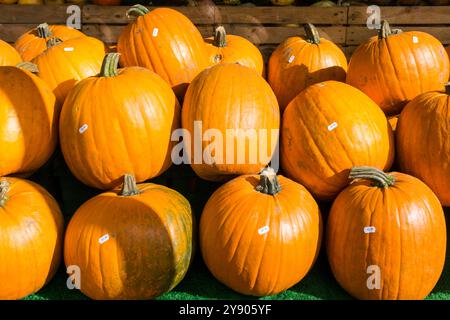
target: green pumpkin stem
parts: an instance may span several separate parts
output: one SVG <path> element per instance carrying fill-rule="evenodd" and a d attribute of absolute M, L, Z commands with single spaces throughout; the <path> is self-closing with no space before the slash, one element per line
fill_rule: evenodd
<path fill-rule="evenodd" d="M 121 191 L 118 195 L 125 196 L 132 196 L 137 195 L 141 193 L 138 188 L 137 185 L 135 177 L 133 174 L 125 174 L 124 176 L 124 180 L 123 185 Z"/>
<path fill-rule="evenodd" d="M 374 184 L 374 186 L 382 188 L 386 188 L 395 185 L 395 178 L 391 175 L 384 172 L 383 171 L 373 167 L 363 166 L 357 166 L 350 169 L 349 179 L 362 179 L 371 180 Z"/>
<path fill-rule="evenodd" d="M 9 198 L 7 194 L 10 189 L 10 184 L 6 179 L 2 179 L 0 182 L 0 207 L 4 207 L 6 203 Z"/>
<path fill-rule="evenodd" d="M 23 69 L 28 71 L 32 73 L 39 73 L 39 70 L 37 65 L 33 63 L 29 62 L 21 62 L 15 66 L 18 68 Z"/>
<path fill-rule="evenodd" d="M 140 4 L 135 4 L 137 5 L 133 5 L 126 13 L 127 18 L 133 17 L 137 17 L 142 16 L 150 12 L 146 7 Z"/>
<path fill-rule="evenodd" d="M 447 95 L 450 95 L 450 82 L 447 82 L 445 85 L 445 91 Z"/>
<path fill-rule="evenodd" d="M 60 44 L 63 42 L 60 38 L 54 37 L 52 37 L 48 40 L 47 40 L 46 44 L 47 48 L 50 48 Z"/>
<path fill-rule="evenodd" d="M 120 55 L 120 53 L 108 53 L 104 58 L 101 69 L 100 74 L 101 77 L 113 77 L 118 75 L 118 67 Z"/>
<path fill-rule="evenodd" d="M 44 23 L 40 24 L 36 27 L 37 31 L 38 37 L 41 38 L 45 39 L 51 37 L 52 35 L 52 33 L 50 29 L 49 30 L 49 26 L 47 23 Z"/>
<path fill-rule="evenodd" d="M 270 195 L 274 195 L 280 192 L 281 190 L 281 185 L 280 185 L 278 180 L 277 175 L 273 168 L 269 167 L 266 168 L 261 171 L 260 176 L 260 181 L 258 185 L 256 186 L 256 190 L 262 193 Z"/>
<path fill-rule="evenodd" d="M 319 44 L 320 42 L 320 36 L 318 31 L 314 25 L 310 23 L 308 23 L 304 25 L 304 29 L 306 34 L 307 41 L 314 44 Z"/>
<path fill-rule="evenodd" d="M 214 46 L 219 47 L 224 47 L 227 45 L 226 36 L 226 32 L 224 27 L 223 26 L 219 26 L 215 29 L 214 42 Z"/>

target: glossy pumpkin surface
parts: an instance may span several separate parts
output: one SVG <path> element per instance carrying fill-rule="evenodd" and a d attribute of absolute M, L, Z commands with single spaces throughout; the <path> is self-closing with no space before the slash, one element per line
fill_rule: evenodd
<path fill-rule="evenodd" d="M 19 63 L 23 61 L 22 60 L 18 52 L 10 45 L 6 42 L 0 39 L 0 66 L 15 66 Z"/>

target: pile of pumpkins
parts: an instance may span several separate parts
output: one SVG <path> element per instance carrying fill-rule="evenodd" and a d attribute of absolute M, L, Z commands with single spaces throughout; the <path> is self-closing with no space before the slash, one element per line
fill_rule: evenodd
<path fill-rule="evenodd" d="M 0 41 L 0 287 L 0 299 L 19 299 L 39 290 L 52 278 L 63 256 L 67 267 L 76 266 L 80 271 L 82 292 L 93 299 L 151 299 L 171 290 L 183 279 L 190 265 L 198 238 L 201 256 L 214 277 L 232 289 L 245 295 L 266 296 L 281 292 L 300 282 L 313 266 L 323 242 L 332 271 L 340 285 L 354 297 L 362 299 L 423 299 L 433 289 L 443 270 L 446 248 L 446 229 L 443 206 L 450 206 L 450 114 L 449 57 L 441 43 L 428 33 L 393 31 L 385 20 L 377 34 L 358 47 L 349 63 L 337 45 L 321 37 L 313 24 L 305 25 L 305 36 L 287 38 L 272 54 L 266 68 L 259 49 L 242 37 L 226 34 L 224 27 L 218 27 L 213 38 L 203 39 L 189 18 L 169 8 L 148 9 L 136 4 L 126 14 L 133 18 L 118 39 L 117 52 L 109 52 L 102 42 L 67 27 L 42 24 L 20 37 L 14 47 Z M 255 163 L 237 162 L 239 155 L 234 153 L 234 162 L 192 161 L 195 147 L 184 141 L 183 155 L 198 176 L 206 180 L 224 182 L 207 201 L 197 227 L 190 204 L 181 194 L 162 185 L 144 183 L 170 168 L 175 144 L 171 134 L 180 128 L 193 133 L 195 121 L 202 121 L 202 134 L 208 130 L 245 129 L 266 130 L 269 147 L 258 152 L 269 154 Z M 59 205 L 45 189 L 25 179 L 49 160 L 58 143 L 73 175 L 88 186 L 105 191 L 81 205 L 65 229 Z M 327 222 L 323 222 L 317 201 L 333 201 Z M 269 166 L 279 147 L 282 176 Z M 400 172 L 387 172 L 394 163 Z M 216 148 L 215 156 L 226 153 Z M 280 129 L 275 137 L 269 132 Z M 378 271 L 375 281 L 372 272 Z"/>

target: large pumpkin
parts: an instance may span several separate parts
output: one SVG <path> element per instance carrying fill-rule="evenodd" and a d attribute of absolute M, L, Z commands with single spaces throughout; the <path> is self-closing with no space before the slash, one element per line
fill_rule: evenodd
<path fill-rule="evenodd" d="M 284 113 L 282 121 L 281 142 L 281 164 L 287 176 L 307 187 L 317 198 L 328 200 L 334 198 L 348 183 L 348 172 L 354 165 L 368 165 L 383 169 L 389 169 L 394 159 L 394 140 L 391 127 L 381 109 L 369 98 L 360 91 L 344 83 L 333 81 L 327 81 L 322 83 L 312 85 L 304 90 L 289 104 Z"/>
<path fill-rule="evenodd" d="M 21 62 L 22 62 L 22 60 L 18 52 L 10 45 L 6 42 L 0 39 L 0 66 L 14 66 Z"/>
<path fill-rule="evenodd" d="M 206 44 L 210 61 L 211 64 L 224 63 L 238 63 L 253 69 L 260 75 L 264 75 L 264 63 L 262 55 L 258 48 L 245 38 L 235 35 L 227 35 L 224 26 L 218 26 L 215 31 L 215 36 L 204 40 Z"/>
<path fill-rule="evenodd" d="M 277 97 L 281 110 L 284 110 L 290 101 L 299 93 L 308 86 L 312 84 L 328 80 L 345 81 L 347 66 L 347 60 L 341 49 L 332 42 L 320 37 L 316 28 L 311 24 L 306 24 L 305 29 L 306 37 L 290 37 L 280 44 L 271 55 L 268 65 L 268 80 Z"/>
<path fill-rule="evenodd" d="M 316 258 L 320 248 L 322 228 L 320 212 L 317 204 L 309 192 L 302 186 L 282 176 L 277 176 L 273 169 L 269 168 L 263 170 L 260 175 L 246 175 L 238 177 L 219 188 L 208 201 L 203 211 L 200 224 L 200 242 L 202 255 L 208 268 L 218 280 L 234 290 L 243 294 L 258 296 L 273 295 L 289 288 L 298 282 L 308 273 Z"/>
<path fill-rule="evenodd" d="M 350 174 L 350 179 L 359 179 L 342 191 L 333 203 L 327 225 L 327 252 L 333 274 L 342 287 L 353 296 L 360 299 L 424 299 L 434 287 L 442 272 L 446 255 L 446 223 L 442 208 L 436 196 L 423 182 L 411 176 L 396 172 L 387 174 L 375 168 L 355 167 Z"/>
<path fill-rule="evenodd" d="M 0 293 L 0 299 L 20 299 L 38 291 L 49 282 L 57 270 L 61 259 L 64 223 L 62 215 L 57 203 L 47 191 L 35 183 L 25 180 L 7 177 L 9 178 L 0 178 Z"/>
<path fill-rule="evenodd" d="M 169 85 L 156 74 L 144 68 L 132 67 L 116 70 L 120 53 L 111 53 L 106 56 L 99 76 L 83 80 L 70 92 L 63 107 L 60 120 L 60 137 L 62 151 L 67 164 L 74 175 L 85 184 L 100 189 L 109 189 L 120 184 L 125 173 L 133 173 L 139 182 L 155 177 L 167 169 L 171 164 L 171 132 L 179 127 L 180 115 L 179 105 L 174 94 Z"/>
<path fill-rule="evenodd" d="M 400 116 L 397 128 L 397 150 L 398 161 L 401 171 L 412 175 L 424 181 L 436 194 L 444 206 L 450 206 L 450 83 L 446 87 L 447 92 L 430 92 L 420 95 L 405 106 Z"/>
<path fill-rule="evenodd" d="M 1 152 L 0 169 L 0 177 L 12 174 L 28 174 L 40 168 L 50 157 L 56 147 L 59 110 L 56 107 L 55 97 L 44 81 L 26 69 L 8 66 L 2 66 L 0 70 L 0 148 Z"/>
<path fill-rule="evenodd" d="M 136 185 L 133 175 L 125 175 L 123 190 L 116 190 L 100 194 L 88 201 L 79 208 L 68 225 L 65 240 L 64 255 L 66 266 L 75 265 L 81 269 L 81 292 L 94 299 L 151 299 L 171 290 L 182 280 L 187 271 L 191 261 L 193 252 L 193 217 L 189 202 L 180 194 L 164 186 L 153 184 Z"/>
<path fill-rule="evenodd" d="M 398 30 L 391 30 L 388 22 L 384 21 L 378 35 L 371 38 L 366 42 L 360 45 L 352 55 L 349 65 L 347 77 L 347 83 L 361 90 L 374 100 L 383 110 L 387 115 L 399 114 L 406 103 L 422 93 L 435 90 L 440 90 L 449 79 L 449 58 L 442 45 L 435 37 L 423 32 L 402 32 Z"/>
<path fill-rule="evenodd" d="M 138 18 L 123 30 L 119 38 L 117 49 L 121 55 L 121 66 L 142 66 L 154 71 L 170 84 L 177 96 L 182 97 L 189 83 L 193 80 L 195 76 L 209 65 L 208 58 L 202 36 L 198 30 L 187 17 L 177 11 L 167 8 L 158 8 L 151 11 L 141 5 L 135 5 L 127 12 L 127 16 L 134 16 Z"/>
<path fill-rule="evenodd" d="M 99 73 L 106 48 L 101 41 L 90 37 L 78 37 L 80 38 L 71 39 L 63 42 L 57 38 L 52 38 L 47 41 L 48 49 L 31 61 L 38 66 L 39 71 L 38 75 L 47 82 L 57 99 L 58 104 L 62 105 L 67 94 L 75 85 L 78 81 L 88 77 L 97 75 Z"/>
<path fill-rule="evenodd" d="M 229 179 L 236 175 L 259 173 L 269 162 L 277 147 L 280 116 L 276 98 L 267 82 L 250 68 L 237 64 L 226 63 L 214 66 L 203 71 L 190 85 L 185 97 L 182 110 L 182 126 L 190 135 L 190 144 L 186 144 L 186 156 L 194 171 L 203 179 L 217 181 Z"/>

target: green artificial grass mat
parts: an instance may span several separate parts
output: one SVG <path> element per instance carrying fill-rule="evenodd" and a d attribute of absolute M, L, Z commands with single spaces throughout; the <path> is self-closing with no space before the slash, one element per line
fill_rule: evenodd
<path fill-rule="evenodd" d="M 260 298 L 245 296 L 237 293 L 218 282 L 207 269 L 203 262 L 198 247 L 190 269 L 181 283 L 170 292 L 158 298 L 160 300 L 197 300 L 201 299 L 284 300 L 344 300 L 353 299 L 338 285 L 329 268 L 323 244 L 322 249 L 314 266 L 305 278 L 298 284 L 286 291 L 276 295 Z M 73 177 L 66 166 L 59 149 L 48 163 L 30 178 L 44 187 L 57 199 L 61 206 L 67 224 L 73 214 L 80 205 L 92 197 L 102 192 L 86 187 Z M 221 184 L 204 181 L 196 177 L 188 165 L 173 166 L 161 176 L 148 182 L 163 184 L 176 190 L 185 196 L 190 202 L 198 221 L 203 207 L 210 196 Z M 78 300 L 89 299 L 78 290 L 69 290 L 66 285 L 67 276 L 63 262 L 55 277 L 40 291 L 25 298 L 25 300 Z M 431 300 L 450 300 L 450 255 L 447 249 L 446 263 L 441 278 L 432 292 L 427 298 Z M 330 204 L 322 203 L 320 205 L 324 221 L 326 221 Z M 446 208 L 446 218 L 450 217 L 450 208 Z M 447 231 L 449 228 L 449 223 L 447 223 Z"/>

